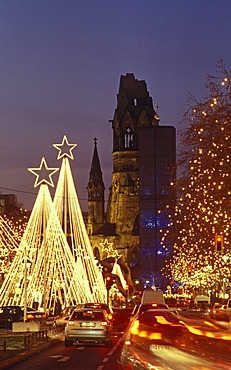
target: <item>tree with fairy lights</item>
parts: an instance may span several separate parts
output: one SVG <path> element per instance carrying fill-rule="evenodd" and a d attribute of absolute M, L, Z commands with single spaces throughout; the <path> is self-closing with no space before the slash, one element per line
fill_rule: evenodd
<path fill-rule="evenodd" d="M 177 184 L 179 197 L 175 214 L 175 235 L 174 256 L 166 268 L 170 277 L 177 281 L 199 289 L 210 288 L 220 290 L 225 280 L 231 280 L 231 247 L 230 232 L 231 216 L 230 185 L 231 125 L 231 70 L 227 71 L 221 59 L 218 63 L 218 70 L 216 76 L 208 76 L 206 87 L 208 94 L 204 99 L 198 101 L 191 95 L 189 99 L 189 109 L 183 117 L 183 122 L 188 125 L 181 137 L 181 149 L 180 158 L 181 174 Z"/>

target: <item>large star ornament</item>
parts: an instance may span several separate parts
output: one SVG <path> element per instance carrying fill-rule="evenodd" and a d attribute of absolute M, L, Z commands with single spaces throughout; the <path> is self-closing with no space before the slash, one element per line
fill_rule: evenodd
<path fill-rule="evenodd" d="M 63 157 L 69 157 L 70 159 L 74 159 L 73 152 L 72 154 L 73 149 L 78 145 L 76 144 L 71 144 L 69 143 L 67 138 L 65 134 L 63 137 L 62 143 L 60 144 L 53 144 L 53 145 L 59 152 L 57 158 L 58 160 Z"/>
<path fill-rule="evenodd" d="M 51 186 L 54 187 L 54 184 L 52 179 L 52 175 L 58 171 L 60 169 L 56 168 L 49 168 L 44 157 L 42 157 L 40 164 L 41 165 L 37 168 L 28 168 L 28 170 L 36 176 L 36 181 L 35 179 L 34 187 L 36 187 L 40 185 L 41 184 L 46 184 Z"/>

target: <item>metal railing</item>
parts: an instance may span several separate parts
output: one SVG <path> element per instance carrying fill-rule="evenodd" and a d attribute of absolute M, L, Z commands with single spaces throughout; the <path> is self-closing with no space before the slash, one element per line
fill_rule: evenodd
<path fill-rule="evenodd" d="M 48 332 L 48 330 L 42 330 L 37 332 L 21 333 L 2 333 L 0 341 L 0 351 L 4 351 L 5 352 L 8 350 L 12 350 L 28 349 L 33 348 L 33 346 L 39 343 L 41 343 L 49 339 Z"/>

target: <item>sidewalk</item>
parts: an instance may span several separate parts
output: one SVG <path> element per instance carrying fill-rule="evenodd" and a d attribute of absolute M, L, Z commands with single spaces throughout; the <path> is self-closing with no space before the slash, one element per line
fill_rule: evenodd
<path fill-rule="evenodd" d="M 5 354 L 5 356 L 1 357 L 0 358 L 0 370 L 4 370 L 7 369 L 23 360 L 41 351 L 45 350 L 50 347 L 62 341 L 63 341 L 64 335 L 63 333 L 59 333 L 49 332 L 48 335 L 48 339 L 42 343 L 34 344 L 32 349 L 27 349 L 23 348 L 22 350 L 13 350 Z"/>

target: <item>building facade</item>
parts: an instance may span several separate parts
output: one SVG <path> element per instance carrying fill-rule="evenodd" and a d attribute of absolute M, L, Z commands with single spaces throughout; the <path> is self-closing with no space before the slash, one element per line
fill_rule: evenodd
<path fill-rule="evenodd" d="M 161 229 L 165 221 L 166 227 L 171 227 L 170 216 L 166 214 L 172 209 L 174 197 L 172 184 L 175 180 L 175 159 L 176 155 L 175 144 L 175 129 L 171 126 L 159 126 L 159 117 L 153 106 L 153 101 L 148 92 L 146 82 L 135 79 L 134 75 L 130 73 L 120 77 L 119 91 L 117 95 L 117 106 L 111 121 L 113 137 L 113 164 L 112 181 L 109 191 L 108 201 L 106 209 L 104 203 L 104 187 L 96 139 L 95 143 L 91 168 L 88 185 L 88 218 L 87 227 L 94 253 L 97 259 L 101 260 L 105 258 L 105 251 L 102 245 L 106 240 L 112 244 L 114 250 L 120 255 L 129 266 L 133 282 L 142 280 L 142 282 L 150 280 L 150 276 L 155 276 L 155 286 L 161 274 L 161 268 L 164 262 L 160 252 L 164 252 L 166 258 L 170 255 L 171 243 L 161 246 Z M 160 217 L 169 219 L 160 223 Z M 172 203 L 168 204 L 171 197 Z M 167 206 L 168 211 L 164 212 Z M 161 209 L 161 216 L 158 215 Z"/>
<path fill-rule="evenodd" d="M 144 280 L 150 281 L 151 285 L 162 285 L 166 279 L 159 278 L 162 276 L 161 272 L 166 260 L 172 256 L 173 234 L 173 219 L 175 204 L 175 191 L 176 165 L 175 128 L 171 126 L 159 126 L 147 128 L 140 128 L 139 133 L 139 144 L 141 149 L 139 153 L 139 231 L 140 243 L 139 247 L 140 253 L 140 269 Z"/>

